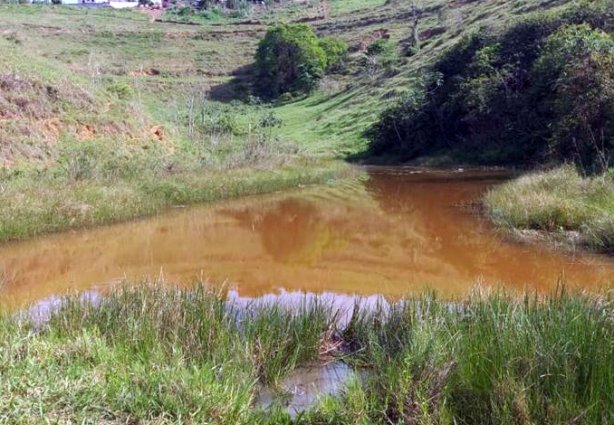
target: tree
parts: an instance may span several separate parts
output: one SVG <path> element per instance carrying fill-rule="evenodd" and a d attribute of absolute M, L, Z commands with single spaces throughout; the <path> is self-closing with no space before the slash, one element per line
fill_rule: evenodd
<path fill-rule="evenodd" d="M 420 49 L 420 38 L 419 23 L 422 12 L 419 9 L 416 0 L 412 0 L 411 9 L 410 9 L 412 17 L 412 43 L 411 47 L 416 51 Z"/>
<path fill-rule="evenodd" d="M 431 70 L 425 88 L 427 95 L 403 99 L 397 106 L 385 111 L 369 132 L 373 153 L 395 153 L 408 159 L 445 151 L 468 160 L 485 163 L 560 162 L 573 161 L 588 172 L 601 172 L 612 163 L 614 147 L 614 39 L 611 9 L 600 5 L 586 6 L 582 5 L 556 14 L 540 14 L 518 22 L 502 30 L 484 30 L 464 38 L 440 57 Z"/>
<path fill-rule="evenodd" d="M 276 98 L 285 93 L 308 93 L 317 87 L 318 82 L 327 70 L 340 62 L 347 52 L 347 43 L 333 38 L 318 39 L 310 26 L 303 24 L 290 25 L 286 24 L 268 30 L 264 38 L 260 43 L 256 55 L 255 62 L 257 78 L 255 86 L 260 96 L 270 99 Z"/>
<path fill-rule="evenodd" d="M 284 92 L 311 92 L 316 86 L 318 81 L 323 75 L 326 64 L 326 56 L 310 26 L 303 24 L 297 25 L 281 25 L 267 31 L 266 35 L 259 45 L 256 55 L 257 80 L 256 85 L 260 95 L 266 98 L 276 98 Z"/>
<path fill-rule="evenodd" d="M 614 37 L 600 30 L 591 28 L 588 24 L 564 26 L 546 39 L 544 48 L 533 69 L 533 75 L 543 99 L 543 92 L 550 94 L 542 103 L 542 109 L 548 111 L 553 120 L 551 125 L 553 132 L 550 143 L 551 150 L 562 156 L 572 158 L 586 169 L 601 172 L 608 168 L 608 153 L 614 140 Z"/>

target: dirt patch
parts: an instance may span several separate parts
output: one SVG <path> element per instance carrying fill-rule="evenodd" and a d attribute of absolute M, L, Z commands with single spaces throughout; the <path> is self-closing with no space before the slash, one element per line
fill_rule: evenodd
<path fill-rule="evenodd" d="M 159 141 L 164 142 L 165 140 L 165 135 L 164 128 L 161 126 L 153 126 L 150 130 L 150 134 L 156 139 Z"/>
<path fill-rule="evenodd" d="M 97 132 L 94 126 L 93 126 L 89 124 L 86 124 L 81 126 L 78 132 L 78 135 L 79 139 L 84 140 L 90 140 L 94 138 L 96 136 Z"/>
<path fill-rule="evenodd" d="M 133 77 L 138 76 L 157 76 L 161 74 L 160 70 L 153 68 L 149 68 L 151 69 L 141 69 L 133 71 L 128 72 L 128 75 Z"/>
<path fill-rule="evenodd" d="M 435 28 L 430 28 L 419 33 L 419 36 L 420 40 L 427 40 L 431 38 L 442 34 L 446 32 L 447 31 L 446 27 L 433 27 Z"/>
<path fill-rule="evenodd" d="M 48 135 L 49 139 L 53 141 L 57 141 L 59 137 L 60 133 L 61 121 L 57 118 L 51 118 L 46 120 L 42 123 L 45 130 Z"/>

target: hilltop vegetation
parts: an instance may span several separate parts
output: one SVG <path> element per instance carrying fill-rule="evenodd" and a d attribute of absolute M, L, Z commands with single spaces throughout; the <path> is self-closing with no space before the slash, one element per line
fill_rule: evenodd
<path fill-rule="evenodd" d="M 92 98 L 92 116 L 61 109 L 52 117 L 60 120 L 45 155 L 5 154 L 3 160 L 14 168 L 32 160 L 44 160 L 44 168 L 52 164 L 66 135 L 76 134 L 77 140 L 119 138 L 126 134 L 126 126 L 132 130 L 126 142 L 161 146 L 171 151 L 190 151 L 202 144 L 212 150 L 210 130 L 199 123 L 222 121 L 225 139 L 240 140 L 259 119 L 256 115 L 276 114 L 283 124 L 272 132 L 277 139 L 308 154 L 343 156 L 364 151 L 367 141 L 363 132 L 377 120 L 380 112 L 417 87 L 424 73 L 442 53 L 482 27 L 499 27 L 537 10 L 566 8 L 566 1 L 537 0 L 514 2 L 495 0 L 473 2 L 438 0 L 416 1 L 417 12 L 412 11 L 410 1 L 382 1 L 334 0 L 326 4 L 283 2 L 245 9 L 240 16 L 221 15 L 219 20 L 195 19 L 192 13 L 183 12 L 195 25 L 174 23 L 175 9 L 153 22 L 144 14 L 132 11 L 90 10 L 77 8 L 18 5 L 4 5 L 0 16 L 1 42 L 8 53 L 0 61 L 7 74 L 30 71 L 30 77 L 52 87 L 67 84 L 82 90 L 82 98 Z M 342 65 L 320 81 L 316 91 L 307 97 L 288 98 L 280 105 L 254 105 L 250 67 L 255 63 L 258 46 L 272 24 L 308 22 L 318 37 L 328 40 L 333 37 L 348 45 L 350 54 Z M 26 108 L 17 109 L 12 120 L 22 122 L 22 129 L 2 139 L 12 145 L 37 145 L 38 138 L 27 139 L 26 127 L 33 129 L 40 126 Z M 118 112 L 109 120 L 122 122 L 124 126 L 96 125 L 96 119 L 107 117 L 109 107 Z M 61 84 L 48 77 L 53 69 L 62 77 Z M 420 46 L 413 46 L 416 31 Z M 218 152 L 208 152 L 212 161 Z M 226 143 L 222 150 L 232 149 Z"/>
<path fill-rule="evenodd" d="M 602 173 L 612 161 L 611 153 L 614 144 L 614 2 L 587 2 L 556 13 L 543 13 L 520 21 L 501 31 L 490 29 L 468 35 L 438 59 L 422 83 L 398 105 L 388 110 L 371 130 L 374 153 L 394 152 L 406 159 L 447 151 L 465 159 L 485 163 L 509 163 L 522 164 L 575 162 L 585 170 Z"/>

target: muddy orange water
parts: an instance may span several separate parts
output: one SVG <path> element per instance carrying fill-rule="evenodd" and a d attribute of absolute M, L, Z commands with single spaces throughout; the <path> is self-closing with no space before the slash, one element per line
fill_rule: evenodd
<path fill-rule="evenodd" d="M 326 292 L 367 295 L 382 294 L 394 297 L 430 288 L 446 296 L 465 295 L 477 282 L 519 290 L 530 289 L 545 291 L 554 288 L 561 277 L 571 286 L 594 290 L 614 283 L 614 260 L 610 257 L 585 254 L 565 254 L 541 246 L 513 243 L 494 230 L 489 221 L 463 206 L 478 199 L 489 188 L 503 180 L 504 174 L 489 172 L 449 172 L 419 171 L 409 168 L 368 168 L 366 179 L 197 207 L 178 209 L 156 217 L 124 224 L 52 235 L 33 240 L 0 246 L 0 272 L 4 282 L 0 294 L 5 303 L 17 306 L 69 291 L 108 287 L 122 280 L 163 275 L 167 282 L 189 282 L 203 276 L 214 282 L 225 282 L 241 296 L 249 297 L 282 291 Z"/>

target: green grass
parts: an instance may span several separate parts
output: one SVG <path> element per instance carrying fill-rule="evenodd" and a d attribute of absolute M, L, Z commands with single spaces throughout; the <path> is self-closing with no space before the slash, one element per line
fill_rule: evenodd
<path fill-rule="evenodd" d="M 87 91 L 103 90 L 118 80 L 133 86 L 135 96 L 131 102 L 144 132 L 156 125 L 165 127 L 173 136 L 168 142 L 177 147 L 187 138 L 186 122 L 176 118 L 185 114 L 185 102 L 194 94 L 201 96 L 212 90 L 225 92 L 228 97 L 245 95 L 247 88 L 245 80 L 237 86 L 229 84 L 234 73 L 251 63 L 258 42 L 269 24 L 280 22 L 289 22 L 320 15 L 321 4 L 316 1 L 303 4 L 285 3 L 264 9 L 255 8 L 249 22 L 226 20 L 217 23 L 204 21 L 199 25 L 150 22 L 145 14 L 133 11 L 89 10 L 38 5 L 0 5 L 0 26 L 5 30 L 0 38 L 16 54 L 0 57 L 0 68 L 12 69 L 20 64 L 41 63 L 36 73 L 45 75 L 44 68 L 55 69 L 84 86 L 86 81 L 91 87 Z M 561 1 L 531 0 L 516 2 L 497 0 L 459 3 L 452 7 L 442 0 L 421 0 L 416 3 L 423 11 L 420 26 L 423 47 L 412 57 L 401 56 L 391 67 L 378 66 L 371 74 L 361 64 L 363 51 L 355 52 L 345 71 L 329 77 L 314 97 L 274 107 L 274 112 L 284 118 L 284 125 L 279 132 L 280 136 L 309 150 L 342 156 L 354 154 L 366 148 L 363 131 L 377 119 L 379 113 L 413 87 L 423 72 L 443 51 L 467 33 L 477 30 L 483 25 L 504 25 L 533 10 L 560 7 Z M 399 49 L 410 34 L 407 15 L 411 1 L 385 2 L 378 0 L 334 0 L 330 2 L 331 17 L 312 21 L 317 34 L 340 37 L 347 41 L 353 51 L 365 46 L 376 39 L 374 34 L 385 28 L 391 40 Z M 92 120 L 91 115 L 77 120 L 83 125 Z M 131 139 L 142 138 L 133 132 Z"/>
<path fill-rule="evenodd" d="M 496 223 L 509 228 L 541 230 L 551 232 L 559 232 L 574 231 L 579 232 L 582 242 L 590 247 L 601 250 L 614 250 L 614 180 L 608 175 L 584 178 L 570 165 L 550 171 L 530 174 L 495 188 L 486 195 L 485 202 Z"/>
<path fill-rule="evenodd" d="M 64 177 L 33 177 L 15 178 L 4 184 L 0 197 L 0 241 L 22 239 L 40 234 L 80 227 L 87 227 L 123 221 L 158 213 L 172 206 L 214 201 L 228 198 L 266 193 L 311 184 L 321 184 L 327 181 L 351 176 L 355 173 L 343 163 L 323 160 L 300 160 L 273 168 L 248 168 L 218 171 L 206 170 L 168 171 L 162 174 L 146 173 L 130 178 L 119 178 L 68 180 Z"/>
<path fill-rule="evenodd" d="M 364 9 L 373 10 L 386 4 L 385 0 L 370 0 L 357 2 L 356 0 L 330 0 L 330 11 L 333 16 L 345 15 L 354 12 L 364 12 Z"/>
<path fill-rule="evenodd" d="M 277 304 L 253 305 L 246 308 L 226 304 L 222 293 L 214 293 L 200 285 L 186 291 L 151 285 L 137 285 L 114 290 L 92 305 L 72 296 L 48 323 L 37 325 L 8 316 L 0 317 L 0 422 L 15 424 L 44 423 L 137 423 L 158 424 L 201 423 L 240 424 L 293 422 L 282 410 L 260 411 L 254 407 L 260 385 L 273 385 L 296 368 L 323 360 L 323 348 L 337 347 L 332 355 L 365 372 L 363 379 L 354 381 L 341 395 L 326 398 L 293 421 L 304 424 L 476 424 L 602 424 L 614 421 L 614 308 L 610 297 L 560 293 L 541 298 L 530 296 L 515 298 L 500 294 L 478 295 L 451 304 L 430 295 L 404 301 L 392 308 L 371 309 L 355 308 L 349 323 L 338 320 L 344 315 L 324 302 L 304 303 L 292 308 Z"/>

